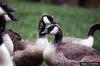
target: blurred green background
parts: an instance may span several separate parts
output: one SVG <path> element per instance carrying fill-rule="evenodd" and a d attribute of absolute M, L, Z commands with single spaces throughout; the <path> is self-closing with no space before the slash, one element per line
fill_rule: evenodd
<path fill-rule="evenodd" d="M 6 26 L 14 30 L 20 34 L 24 39 L 32 39 L 36 38 L 37 34 L 37 28 L 39 21 L 40 18 L 42 14 L 46 13 L 54 16 L 55 20 L 59 23 L 63 31 L 65 37 L 66 36 L 77 37 L 82 38 L 86 38 L 87 34 L 87 32 L 90 26 L 98 21 L 99 23 L 100 17 L 100 8 L 88 7 L 82 7 L 75 5 L 68 5 L 62 4 L 64 5 L 60 4 L 61 5 L 57 4 L 51 4 L 51 0 L 48 0 L 50 3 L 38 2 L 40 0 L 33 0 L 35 1 L 29 0 L 0 0 L 7 3 L 11 6 L 15 8 L 16 8 L 16 12 L 15 13 L 16 17 L 21 21 L 9 23 L 10 24 Z M 94 34 L 95 40 L 94 47 L 95 49 L 100 51 L 100 31 L 96 31 L 95 36 Z M 46 66 L 44 63 L 42 66 Z"/>

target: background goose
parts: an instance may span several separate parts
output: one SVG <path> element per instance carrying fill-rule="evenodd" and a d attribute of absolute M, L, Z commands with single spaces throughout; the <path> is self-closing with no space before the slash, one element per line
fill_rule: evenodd
<path fill-rule="evenodd" d="M 20 41 L 24 46 L 24 42 L 26 45 L 24 49 L 25 50 L 20 50 L 15 52 L 14 55 L 14 59 L 13 59 L 16 65 L 17 66 L 33 66 L 31 65 L 36 66 L 40 66 L 38 65 L 42 64 L 43 60 L 43 52 L 46 47 L 48 43 L 48 40 L 45 34 L 41 34 L 41 32 L 45 30 L 46 24 L 50 22 L 50 23 L 53 21 L 49 21 L 54 19 L 52 17 L 47 15 L 43 15 L 40 20 L 38 27 L 38 35 L 36 41 L 31 43 L 29 42 L 23 41 L 25 40 Z"/>
<path fill-rule="evenodd" d="M 91 55 L 98 55 L 100 54 L 95 51 L 97 50 L 93 50 L 95 49 L 82 45 L 78 44 L 72 44 L 71 42 L 67 42 L 64 40 L 61 28 L 60 29 L 59 25 L 55 24 L 51 24 L 53 25 L 48 26 L 46 30 L 43 32 L 41 33 L 46 34 L 50 34 L 55 36 L 54 40 L 49 44 L 43 53 L 44 60 L 45 60 L 48 65 L 48 66 L 52 66 L 50 65 L 54 66 L 73 66 L 75 64 L 77 64 L 75 66 L 76 66 L 80 63 L 79 62 L 83 57 Z M 71 62 L 74 63 L 73 65 L 71 65 Z M 100 23 L 98 23 L 98 27 L 100 24 Z M 100 29 L 100 27 L 97 28 Z M 61 61 L 64 60 L 66 61 Z"/>

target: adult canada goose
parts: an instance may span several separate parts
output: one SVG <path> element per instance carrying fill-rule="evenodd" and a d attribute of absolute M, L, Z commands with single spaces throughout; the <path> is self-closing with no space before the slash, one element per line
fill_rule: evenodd
<path fill-rule="evenodd" d="M 17 66 L 40 66 L 38 65 L 42 64 L 43 60 L 43 52 L 46 47 L 48 43 L 48 40 L 45 34 L 41 34 L 41 32 L 45 30 L 46 24 L 48 23 L 55 22 L 51 20 L 53 20 L 53 18 L 51 16 L 47 15 L 43 15 L 40 20 L 39 22 L 38 29 L 38 35 L 36 41 L 31 43 L 29 42 L 25 42 L 23 39 L 23 43 L 21 42 L 23 44 L 27 43 L 26 44 L 26 45 L 24 49 L 25 50 L 20 50 L 15 52 L 14 55 L 14 59 L 13 59 L 16 65 Z"/>
<path fill-rule="evenodd" d="M 3 37 L 5 38 L 5 40 L 4 38 L 5 44 L 7 48 L 11 55 L 12 57 L 14 48 L 12 40 L 11 41 L 10 37 L 6 31 L 5 32 L 5 33 Z M 10 13 L 4 15 L 5 17 L 6 22 L 11 21 L 16 21 L 17 19 Z M 9 40 L 8 41 L 8 39 L 9 39 Z"/>
<path fill-rule="evenodd" d="M 14 46 L 12 46 L 13 45 L 11 39 L 9 38 L 9 35 L 7 33 L 5 33 L 5 28 L 6 28 L 6 21 L 7 20 L 5 15 L 0 15 L 0 66 L 14 66 L 10 56 L 10 53 L 12 53 L 13 52 L 13 48 L 12 47 Z M 7 44 L 9 44 L 11 46 L 11 48 Z M 12 19 L 11 21 L 13 21 Z M 10 18 L 10 17 L 9 17 Z M 11 44 L 11 45 L 10 44 Z M 11 48 L 12 48 L 12 49 Z M 11 49 L 11 50 L 10 50 Z"/>
<path fill-rule="evenodd" d="M 49 26 L 48 26 L 46 30 L 41 33 L 46 34 L 50 34 L 55 36 L 54 40 L 49 44 L 43 53 L 44 60 L 45 60 L 48 65 L 49 66 L 74 66 L 72 65 L 77 64 L 75 66 L 79 65 L 79 62 L 83 57 L 91 55 L 100 55 L 95 51 L 97 50 L 93 50 L 95 49 L 82 45 L 78 44 L 72 44 L 71 42 L 67 42 L 63 37 L 62 31 L 58 24 L 53 24 Z M 99 30 L 100 28 L 100 24 L 99 22 L 97 26 L 94 27 L 98 27 Z"/>
<path fill-rule="evenodd" d="M 0 15 L 4 15 L 3 16 L 3 19 L 4 17 L 6 22 L 11 21 L 16 21 L 16 20 L 15 16 L 12 15 L 14 14 L 10 13 L 15 11 L 15 10 L 7 5 L 8 4 L 2 3 L 0 3 Z M 11 55 L 13 54 L 13 44 L 8 34 L 6 32 L 3 37 L 6 38 L 4 40 L 5 44 Z M 2 16 L 1 17 L 2 20 Z M 8 40 L 9 40 L 9 41 L 8 42 Z"/>

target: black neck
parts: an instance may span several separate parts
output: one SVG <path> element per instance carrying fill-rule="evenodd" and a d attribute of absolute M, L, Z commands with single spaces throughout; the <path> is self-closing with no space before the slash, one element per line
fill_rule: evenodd
<path fill-rule="evenodd" d="M 3 38 L 2 37 L 5 30 L 6 22 L 4 16 L 0 16 L 0 46 L 3 42 Z"/>
<path fill-rule="evenodd" d="M 57 34 L 56 33 L 54 40 L 52 41 L 56 44 L 60 44 L 58 43 L 61 42 L 63 37 L 62 30 L 60 28 Z"/>
<path fill-rule="evenodd" d="M 94 34 L 96 30 L 100 30 L 100 24 L 96 24 L 92 26 L 91 26 L 88 32 L 88 36 L 94 36 Z"/>
<path fill-rule="evenodd" d="M 40 33 L 43 32 L 45 29 L 46 25 L 43 21 L 42 19 L 41 19 L 38 26 L 38 33 L 39 33 L 38 37 L 45 37 L 47 35 L 45 34 Z"/>
<path fill-rule="evenodd" d="M 3 42 L 3 37 L 2 39 L 3 33 L 0 32 L 0 46 Z"/>
<path fill-rule="evenodd" d="M 4 16 L 0 16 L 0 32 L 4 32 L 5 31 L 6 23 Z"/>

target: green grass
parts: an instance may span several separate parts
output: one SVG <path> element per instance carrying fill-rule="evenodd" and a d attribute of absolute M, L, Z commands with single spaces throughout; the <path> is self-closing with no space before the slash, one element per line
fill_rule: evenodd
<path fill-rule="evenodd" d="M 11 28 L 16 31 L 20 33 L 23 38 L 27 39 L 31 39 L 36 38 L 37 34 L 37 28 L 40 17 L 43 13 L 46 13 L 54 16 L 56 20 L 61 26 L 64 33 L 64 36 L 72 36 L 81 38 L 85 38 L 89 27 L 97 21 L 100 20 L 100 9 L 94 8 L 96 9 L 90 8 L 82 8 L 74 6 L 73 7 L 71 6 L 59 6 L 47 4 L 38 3 L 28 2 L 17 0 L 9 0 L 8 3 L 9 3 L 14 7 L 17 9 L 16 13 L 15 13 L 17 17 L 20 21 L 11 23 L 7 26 L 10 28 Z M 94 48 L 100 51 L 100 40 L 99 35 L 100 37 L 100 31 L 97 31 L 95 34 L 95 41 Z M 45 66 L 45 64 L 42 65 Z"/>

